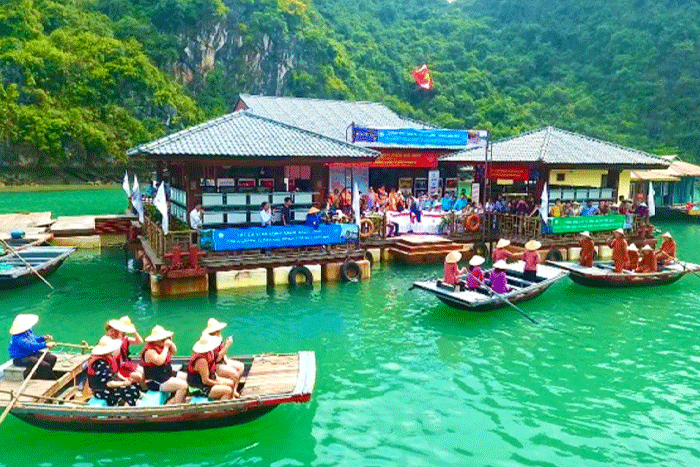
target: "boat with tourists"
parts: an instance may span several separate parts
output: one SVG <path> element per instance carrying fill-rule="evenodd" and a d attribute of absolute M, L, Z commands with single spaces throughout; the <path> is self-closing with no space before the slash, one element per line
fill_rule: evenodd
<path fill-rule="evenodd" d="M 309 402 L 314 389 L 316 369 L 315 354 L 312 350 L 290 354 L 267 354 L 234 358 L 245 365 L 244 375 L 239 384 L 240 398 L 214 401 L 202 396 L 192 397 L 184 404 L 166 404 L 167 392 L 149 391 L 142 395 L 135 406 L 122 406 L 108 407 L 103 399 L 92 397 L 86 386 L 89 354 L 62 351 L 55 353 L 57 360 L 54 370 L 58 380 L 31 379 L 23 390 L 25 368 L 15 367 L 11 360 L 0 366 L 0 407 L 6 407 L 16 398 L 10 413 L 22 421 L 41 428 L 58 431 L 97 432 L 187 431 L 225 427 L 250 422 L 284 404 Z M 189 357 L 173 358 L 172 363 L 174 370 L 187 365 Z"/>
<path fill-rule="evenodd" d="M 593 263 L 592 267 L 583 266 L 578 263 L 557 261 L 547 261 L 550 265 L 569 271 L 569 276 L 575 283 L 586 286 L 604 288 L 617 288 L 668 285 L 677 281 L 689 273 L 697 274 L 700 270 L 700 265 L 686 262 L 678 261 L 663 265 L 655 272 L 646 273 L 624 270 L 620 273 L 615 273 L 613 262 L 599 261 Z"/>
<path fill-rule="evenodd" d="M 490 288 L 491 283 L 489 277 L 493 269 L 486 271 L 484 281 L 478 288 L 466 289 L 460 286 L 448 285 L 441 280 L 433 281 L 420 281 L 414 282 L 413 287 L 432 293 L 440 300 L 449 306 L 456 309 L 474 312 L 484 312 L 506 307 L 512 304 L 533 299 L 545 292 L 551 285 L 565 277 L 568 273 L 561 269 L 545 265 L 538 265 L 535 281 L 531 282 L 524 279 L 524 261 L 519 261 L 515 263 L 510 263 L 505 270 L 509 291 L 503 294 L 496 293 Z"/>
<path fill-rule="evenodd" d="M 39 246 L 32 246 L 19 250 L 11 251 L 0 258 L 0 290 L 10 289 L 31 284 L 53 273 L 62 265 L 65 260 L 75 249 L 67 247 Z"/>

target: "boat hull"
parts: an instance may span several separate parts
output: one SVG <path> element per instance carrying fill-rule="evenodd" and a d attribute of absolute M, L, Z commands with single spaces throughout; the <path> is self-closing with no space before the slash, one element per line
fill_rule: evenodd
<path fill-rule="evenodd" d="M 30 272 L 17 277 L 0 277 L 0 290 L 7 290 L 27 286 L 35 283 L 40 280 L 36 274 Z M 42 269 L 36 269 L 38 273 L 45 278 L 52 274 L 62 265 L 66 258 L 57 261 Z"/>
<path fill-rule="evenodd" d="M 573 282 L 583 286 L 599 288 L 632 288 L 670 285 L 681 279 L 685 274 L 698 272 L 700 266 L 692 263 L 675 263 L 665 266 L 663 270 L 653 273 L 637 273 L 633 272 L 615 273 L 612 269 L 612 265 L 604 263 L 596 263 L 590 268 L 581 266 L 577 263 L 573 263 L 549 261 L 548 263 L 569 271 L 569 276 Z"/>
<path fill-rule="evenodd" d="M 488 312 L 510 306 L 507 302 L 503 300 L 493 303 L 473 306 L 469 306 L 459 301 L 455 300 L 451 297 L 447 295 L 443 295 L 435 294 L 445 304 L 455 309 L 472 312 Z M 545 292 L 549 285 L 547 285 L 530 292 L 508 298 L 508 301 L 513 304 L 530 300 L 535 298 Z"/>
<path fill-rule="evenodd" d="M 682 278 L 683 274 L 667 274 L 646 278 L 641 278 L 637 275 L 636 278 L 630 277 L 630 279 L 618 278 L 607 276 L 601 278 L 578 274 L 571 272 L 569 276 L 573 282 L 583 286 L 601 288 L 629 288 L 670 285 Z"/>

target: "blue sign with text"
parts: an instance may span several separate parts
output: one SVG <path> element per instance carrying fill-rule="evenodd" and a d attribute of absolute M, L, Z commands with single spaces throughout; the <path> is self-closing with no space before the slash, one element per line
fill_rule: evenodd
<path fill-rule="evenodd" d="M 355 224 L 322 224 L 316 229 L 302 225 L 260 227 L 215 229 L 207 229 L 202 231 L 200 237 L 201 248 L 213 251 L 229 251 L 253 249 L 296 247 L 339 244 L 357 242 L 360 228 Z"/>
<path fill-rule="evenodd" d="M 475 147 L 485 147 L 488 140 L 488 133 L 483 130 L 422 129 L 413 129 L 409 128 L 399 129 L 379 129 L 353 126 L 353 142 L 377 143 L 400 146 L 448 147 L 470 148 Z"/>

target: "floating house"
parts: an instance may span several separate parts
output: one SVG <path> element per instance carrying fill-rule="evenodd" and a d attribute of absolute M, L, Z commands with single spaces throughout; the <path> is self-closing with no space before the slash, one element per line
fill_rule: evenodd
<path fill-rule="evenodd" d="M 675 155 L 670 155 L 661 157 L 671 164 L 665 169 L 633 171 L 631 177 L 633 194 L 639 193 L 646 194 L 648 183 L 652 182 L 655 194 L 655 202 L 658 207 L 666 207 L 681 206 L 685 207 L 686 203 L 700 203 L 700 167 L 683 161 Z"/>

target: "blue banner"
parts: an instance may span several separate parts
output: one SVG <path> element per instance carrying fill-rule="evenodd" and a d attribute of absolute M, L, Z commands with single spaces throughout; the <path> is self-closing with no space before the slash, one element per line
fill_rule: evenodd
<path fill-rule="evenodd" d="M 301 225 L 218 229 L 207 229 L 202 231 L 200 237 L 201 248 L 213 251 L 230 251 L 252 249 L 296 247 L 339 244 L 356 242 L 358 239 L 359 229 L 356 224 L 321 224 L 317 229 Z"/>
<path fill-rule="evenodd" d="M 353 142 L 377 143 L 400 146 L 450 147 L 470 148 L 475 147 L 485 147 L 488 140 L 488 133 L 483 130 L 476 131 L 466 130 L 436 129 L 378 129 L 353 126 Z"/>

